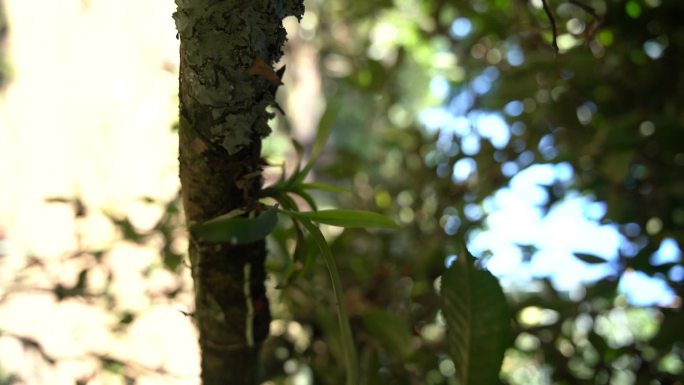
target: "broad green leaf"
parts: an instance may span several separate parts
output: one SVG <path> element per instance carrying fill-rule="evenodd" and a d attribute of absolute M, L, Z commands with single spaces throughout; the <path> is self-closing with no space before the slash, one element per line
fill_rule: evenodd
<path fill-rule="evenodd" d="M 580 253 L 576 252 L 574 254 L 576 258 L 577 258 L 586 263 L 591 264 L 596 264 L 607 263 L 608 261 L 600 257 L 593 255 L 584 253 Z"/>
<path fill-rule="evenodd" d="M 294 218 L 301 219 L 307 219 L 315 222 L 339 227 L 352 228 L 397 228 L 398 226 L 392 219 L 377 213 L 365 211 L 331 209 L 327 210 L 302 212 L 288 211 L 284 210 L 282 211 Z"/>
<path fill-rule="evenodd" d="M 365 328 L 383 344 L 389 354 L 396 357 L 401 360 L 405 359 L 410 356 L 413 350 L 411 342 L 412 334 L 406 321 L 396 315 L 384 310 L 378 309 L 372 309 L 363 313 L 362 318 Z"/>
<path fill-rule="evenodd" d="M 443 312 L 446 322 L 448 348 L 456 369 L 456 377 L 461 385 L 490 385 L 498 383 L 498 375 L 509 340 L 510 317 L 505 297 L 497 279 L 488 271 L 478 269 L 462 256 L 442 275 L 441 294 L 443 298 Z"/>
<path fill-rule="evenodd" d="M 197 236 L 204 240 L 211 242 L 229 242 L 235 244 L 241 244 L 253 242 L 264 238 L 273 231 L 277 224 L 277 206 L 271 207 L 254 218 L 248 218 L 237 216 L 223 216 L 192 226 L 191 231 Z"/>
<path fill-rule="evenodd" d="M 318 247 L 323 257 L 331 279 L 332 286 L 336 301 L 336 306 L 342 346 L 345 357 L 345 363 L 347 372 L 346 385 L 358 385 L 359 377 L 359 372 L 357 354 L 354 343 L 348 316 L 344 307 L 343 291 L 340 277 L 331 251 L 323 235 L 318 228 L 309 220 L 305 218 L 298 218 L 300 223 L 305 227 Z"/>
<path fill-rule="evenodd" d="M 301 188 L 305 190 L 319 190 L 331 192 L 336 193 L 349 193 L 350 190 L 331 185 L 319 183 L 302 183 Z"/>

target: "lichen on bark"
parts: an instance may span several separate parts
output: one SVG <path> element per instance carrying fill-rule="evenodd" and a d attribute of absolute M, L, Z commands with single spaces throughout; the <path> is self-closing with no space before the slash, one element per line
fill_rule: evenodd
<path fill-rule="evenodd" d="M 286 36 L 281 19 L 291 15 L 301 17 L 303 10 L 302 0 L 176 0 L 177 11 L 173 14 L 181 43 L 180 53 L 179 126 L 179 156 L 183 203 L 188 224 L 201 223 L 237 208 L 251 210 L 258 206 L 257 201 L 261 187 L 260 168 L 261 139 L 270 132 L 267 122 L 271 116 L 265 108 L 274 102 L 279 80 L 273 78 L 273 65 L 280 59 Z M 257 358 L 261 343 L 268 334 L 270 315 L 264 287 L 266 250 L 264 240 L 242 245 L 208 243 L 190 233 L 190 260 L 195 287 L 196 308 L 194 317 L 198 328 L 202 360 L 202 381 L 204 385 L 251 385 L 257 383 Z"/>
<path fill-rule="evenodd" d="M 268 0 L 232 1 L 206 0 L 176 0 L 178 8 L 174 15 L 179 36 L 184 45 L 185 63 L 183 80 L 187 82 L 187 90 L 192 98 L 199 104 L 210 110 L 211 122 L 203 134 L 213 143 L 222 146 L 231 156 L 257 138 L 263 138 L 271 132 L 267 122 L 270 117 L 265 108 L 274 103 L 274 85 L 268 79 L 250 74 L 249 69 L 257 59 L 272 65 L 280 59 L 286 36 L 281 20 L 290 15 L 301 17 L 304 8 L 301 1 Z"/>

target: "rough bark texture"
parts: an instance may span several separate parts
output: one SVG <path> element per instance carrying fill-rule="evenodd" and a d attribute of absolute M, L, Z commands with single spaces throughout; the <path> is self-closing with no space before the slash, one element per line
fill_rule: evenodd
<path fill-rule="evenodd" d="M 289 15 L 301 17 L 303 10 L 302 0 L 176 0 L 177 11 L 174 15 L 181 42 L 180 95 L 180 173 L 184 208 L 189 225 L 203 222 L 237 208 L 255 210 L 262 180 L 259 173 L 261 139 L 269 133 L 267 106 L 273 104 L 279 80 L 271 68 L 282 55 L 282 46 L 286 39 L 281 19 Z M 195 317 L 198 328 L 202 358 L 202 380 L 204 385 L 255 384 L 258 376 L 258 349 L 268 333 L 270 318 L 264 285 L 264 261 L 266 254 L 264 240 L 237 246 L 227 243 L 208 243 L 191 234 L 190 257 L 195 286 L 196 306 Z"/>

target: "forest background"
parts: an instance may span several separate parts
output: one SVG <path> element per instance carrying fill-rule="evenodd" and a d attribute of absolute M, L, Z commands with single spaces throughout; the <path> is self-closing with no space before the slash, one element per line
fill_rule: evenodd
<path fill-rule="evenodd" d="M 660 0 L 549 1 L 551 18 L 540 1 L 332 1 L 309 1 L 303 21 L 287 20 L 286 73 L 279 97 L 287 118 L 277 117 L 263 152 L 270 163 L 291 166 L 297 161 L 290 137 L 307 146 L 314 140 L 320 119 L 331 106 L 339 107 L 329 145 L 315 166 L 315 180 L 350 189 L 350 194 L 319 193 L 321 205 L 381 211 L 403 225 L 393 232 L 324 229 L 340 265 L 365 383 L 452 384 L 455 369 L 447 351 L 437 283 L 447 266 L 466 248 L 501 280 L 514 318 L 512 337 L 501 372 L 502 383 L 681 384 L 684 349 L 681 248 L 684 223 L 683 58 L 684 30 L 677 16 L 684 10 L 681 2 Z M 0 121 L 0 363 L 2 384 L 79 383 L 198 383 L 199 366 L 195 332 L 186 313 L 192 310 L 191 280 L 184 260 L 187 243 L 177 196 L 176 134 L 178 49 L 171 1 L 4 1 L 3 92 Z M 288 234 L 276 232 L 270 240 L 269 283 L 274 321 L 263 355 L 264 383 L 340 384 L 344 375 L 334 337 L 334 315 L 326 309 L 333 297 L 319 262 L 286 287 Z M 554 22 L 558 52 L 553 49 Z"/>

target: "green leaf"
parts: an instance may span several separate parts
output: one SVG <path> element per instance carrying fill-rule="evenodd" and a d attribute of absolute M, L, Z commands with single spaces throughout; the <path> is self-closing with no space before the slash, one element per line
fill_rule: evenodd
<path fill-rule="evenodd" d="M 281 190 L 288 191 L 297 190 L 303 183 L 326 144 L 329 138 L 338 114 L 342 105 L 333 98 L 327 107 L 319 122 L 316 136 L 308 162 L 300 170 L 301 157 L 303 150 L 300 144 L 294 140 L 293 143 L 297 152 L 297 171 L 293 173 L 287 181 L 282 181 L 278 183 Z"/>
<path fill-rule="evenodd" d="M 328 141 L 342 105 L 334 98 L 329 98 L 330 101 L 319 122 L 316 138 L 313 144 L 309 164 L 310 164 L 316 161 Z"/>
<path fill-rule="evenodd" d="M 299 277 L 310 269 L 316 256 L 317 256 L 315 244 L 311 235 L 305 236 L 299 227 L 299 225 L 296 221 L 294 226 L 296 233 L 297 241 L 290 268 L 288 272 L 287 282 L 290 283 L 295 282 Z"/>
<path fill-rule="evenodd" d="M 353 340 L 350 323 L 344 305 L 343 291 L 340 277 L 331 251 L 323 235 L 317 227 L 309 220 L 305 218 L 298 218 L 300 223 L 306 228 L 321 252 L 330 276 L 332 286 L 336 301 L 336 306 L 343 352 L 345 357 L 345 362 L 347 374 L 346 385 L 358 385 L 359 379 L 359 372 L 357 354 Z"/>
<path fill-rule="evenodd" d="M 295 170 L 299 170 L 300 168 L 301 162 L 304 155 L 304 148 L 296 139 L 292 138 L 291 141 L 296 153 L 296 157 Z M 282 175 L 285 175 L 284 171 Z"/>
<path fill-rule="evenodd" d="M 350 193 L 350 190 L 331 185 L 319 183 L 303 183 L 299 186 L 305 190 L 319 190 L 331 192 L 336 193 Z"/>
<path fill-rule="evenodd" d="M 211 242 L 229 242 L 233 244 L 241 244 L 253 242 L 264 238 L 273 231 L 277 224 L 277 206 L 271 207 L 254 218 L 248 218 L 232 215 L 224 215 L 202 223 L 191 226 L 191 230 L 195 235 L 204 240 Z"/>
<path fill-rule="evenodd" d="M 330 102 L 320 120 L 319 123 L 316 137 L 312 147 L 310 158 L 306 164 L 299 172 L 295 173 L 291 179 L 291 184 L 295 185 L 300 184 L 306 177 L 313 167 L 313 166 L 328 141 L 341 106 L 339 102 Z M 334 98 L 329 100 L 335 100 Z"/>
<path fill-rule="evenodd" d="M 575 252 L 574 254 L 576 258 L 577 258 L 586 263 L 591 264 L 596 264 L 607 263 L 608 261 L 600 257 L 589 254 Z"/>
<path fill-rule="evenodd" d="M 396 315 L 384 310 L 378 309 L 372 309 L 363 313 L 362 318 L 364 325 L 368 332 L 379 340 L 387 350 L 388 354 L 395 356 L 399 359 L 403 360 L 409 357 L 413 350 L 411 342 L 412 334 L 406 321 Z"/>
<path fill-rule="evenodd" d="M 294 218 L 301 219 L 307 219 L 319 223 L 335 226 L 349 228 L 397 228 L 398 226 L 392 219 L 377 213 L 365 211 L 331 209 L 331 210 L 300 212 L 283 210 L 283 212 Z"/>
<path fill-rule="evenodd" d="M 317 206 L 315 201 L 311 195 L 304 190 L 302 189 L 297 189 L 292 191 L 293 193 L 298 195 L 308 204 L 311 209 L 312 210 L 316 211 L 317 210 Z"/>
<path fill-rule="evenodd" d="M 498 383 L 498 375 L 509 340 L 510 317 L 505 297 L 497 279 L 488 271 L 478 269 L 464 257 L 460 257 L 442 276 L 441 294 L 443 298 L 443 312 L 446 322 L 448 348 L 456 369 L 456 376 L 460 385 L 490 385 Z"/>
<path fill-rule="evenodd" d="M 286 193 L 282 193 L 275 195 L 273 198 L 280 204 L 281 204 L 284 209 L 291 210 L 295 210 L 297 209 L 297 205 L 295 201 Z"/>

